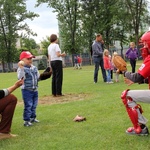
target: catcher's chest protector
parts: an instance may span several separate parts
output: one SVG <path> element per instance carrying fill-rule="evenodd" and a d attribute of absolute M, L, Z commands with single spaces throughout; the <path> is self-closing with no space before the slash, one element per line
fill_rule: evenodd
<path fill-rule="evenodd" d="M 134 107 L 132 108 L 128 107 L 128 101 L 132 101 L 132 99 L 133 98 L 129 97 L 126 96 L 128 91 L 130 90 L 125 90 L 124 92 L 123 90 L 121 97 L 124 104 L 126 108 L 126 110 L 131 121 L 134 127 L 134 129 L 137 134 L 141 132 L 142 130 L 139 124 L 138 123 L 138 114 L 137 109 L 139 109 L 142 114 L 142 109 L 140 105 L 138 104 Z M 128 132 L 131 132 L 129 127 Z"/>

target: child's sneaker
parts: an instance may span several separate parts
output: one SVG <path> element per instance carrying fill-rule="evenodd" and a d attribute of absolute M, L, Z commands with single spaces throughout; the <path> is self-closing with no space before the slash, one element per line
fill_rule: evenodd
<path fill-rule="evenodd" d="M 29 121 L 25 121 L 24 124 L 25 127 L 28 127 L 34 125 Z"/>
<path fill-rule="evenodd" d="M 31 118 L 30 121 L 32 123 L 39 123 L 40 121 L 34 118 Z"/>
<path fill-rule="evenodd" d="M 108 83 L 112 84 L 114 82 L 111 81 Z"/>

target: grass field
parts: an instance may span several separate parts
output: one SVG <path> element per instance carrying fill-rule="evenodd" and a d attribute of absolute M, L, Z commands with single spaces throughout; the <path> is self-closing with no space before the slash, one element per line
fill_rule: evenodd
<path fill-rule="evenodd" d="M 20 135 L 16 138 L 9 139 L 0 141 L 0 150 L 70 150 L 144 150 L 150 150 L 150 136 L 145 137 L 137 136 L 130 136 L 125 134 L 125 129 L 132 125 L 128 117 L 123 104 L 120 98 L 122 91 L 128 88 L 133 89 L 148 89 L 148 85 L 141 85 L 135 84 L 129 87 L 124 84 L 122 75 L 120 78 L 120 82 L 112 84 L 107 84 L 102 81 L 101 72 L 99 70 L 99 80 L 97 84 L 93 84 L 93 74 L 94 66 L 85 66 L 80 70 L 75 70 L 72 68 L 64 68 L 63 93 L 66 95 L 62 98 L 55 98 L 55 101 L 51 96 L 51 79 L 44 81 L 39 82 L 39 100 L 40 102 L 37 108 L 37 117 L 40 121 L 40 123 L 28 128 L 23 126 L 22 114 L 23 110 L 22 99 L 20 89 L 17 89 L 14 93 L 18 99 L 18 104 L 16 108 L 13 120 L 12 129 L 12 133 Z M 16 80 L 16 73 L 0 73 L 0 88 L 4 88 L 9 86 L 13 84 Z M 144 111 L 144 116 L 149 119 L 150 117 L 150 105 L 146 104 L 141 104 Z M 84 116 L 87 120 L 83 122 L 73 122 L 73 118 L 78 114 Z M 127 70 L 131 70 L 130 65 L 129 65 Z M 147 126 L 150 127 L 149 121 Z M 141 65 L 141 62 L 137 63 Z"/>

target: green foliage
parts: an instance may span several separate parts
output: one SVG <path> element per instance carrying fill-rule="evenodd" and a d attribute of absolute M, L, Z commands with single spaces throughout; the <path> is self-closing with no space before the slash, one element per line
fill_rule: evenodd
<path fill-rule="evenodd" d="M 149 16 L 147 9 L 147 1 L 145 0 L 135 1 L 127 0 L 100 0 L 102 1 L 94 0 L 69 0 L 65 1 L 57 0 L 59 1 L 50 0 L 52 1 L 44 0 L 38 0 L 38 5 L 43 3 L 47 3 L 49 7 L 55 8 L 53 9 L 59 15 L 57 15 L 59 22 L 59 29 L 60 45 L 61 49 L 71 54 L 86 51 L 90 51 L 92 43 L 95 38 L 95 33 L 102 33 L 105 43 L 105 47 L 109 49 L 111 45 L 114 46 L 115 41 L 120 41 L 121 51 L 123 51 L 123 45 L 127 43 L 132 39 L 127 35 L 131 35 L 137 44 L 138 39 L 141 34 L 139 28 L 143 33 L 143 27 L 148 24 Z"/>
<path fill-rule="evenodd" d="M 29 51 L 33 49 L 37 49 L 38 47 L 38 45 L 37 45 L 35 40 L 31 38 L 28 38 L 25 37 L 21 38 L 21 47 L 23 48 L 24 46 L 24 48 L 29 50 Z"/>
<path fill-rule="evenodd" d="M 132 0 L 133 1 L 127 0 L 125 4 L 125 6 L 128 8 L 126 8 L 128 12 L 129 15 L 130 13 L 130 19 L 131 25 L 130 23 L 131 28 L 130 30 L 132 33 L 132 30 L 135 37 L 135 39 L 136 45 L 139 41 L 139 30 L 142 25 L 142 24 L 147 23 L 146 19 L 149 14 L 147 8 L 147 1 L 145 0 L 138 0 L 140 1 Z"/>
<path fill-rule="evenodd" d="M 44 70 L 45 68 L 44 64 L 41 60 L 38 66 L 39 71 L 40 70 Z"/>
<path fill-rule="evenodd" d="M 1 38 L 0 47 L 0 54 L 3 54 L 1 55 L 0 56 L 0 60 L 9 63 L 14 61 L 13 57 L 14 59 L 16 52 L 16 46 L 17 38 L 19 37 L 18 32 L 19 31 L 24 30 L 29 34 L 33 34 L 31 30 L 29 28 L 27 24 L 23 22 L 24 20 L 29 19 L 33 19 L 33 18 L 38 16 L 38 15 L 32 12 L 28 12 L 27 13 L 25 0 L 10 0 L 12 1 L 1 0 L 0 3 L 0 40 Z M 11 70 L 11 66 L 8 66 L 10 70 Z"/>
<path fill-rule="evenodd" d="M 59 27 L 60 43 L 61 49 L 69 53 L 73 54 L 79 52 L 79 48 L 80 43 L 77 43 L 76 40 L 80 35 L 80 33 L 77 29 L 81 30 L 80 29 L 79 14 L 80 10 L 79 3 L 79 1 L 77 0 L 57 1 L 48 1 L 38 0 L 39 5 L 40 4 L 44 2 L 47 2 L 50 7 L 54 8 L 54 11 L 57 12 L 58 15 L 57 15 L 59 22 Z"/>
<path fill-rule="evenodd" d="M 42 54 L 48 56 L 48 49 L 47 49 L 50 44 L 50 37 L 47 36 L 45 40 L 44 38 L 41 42 L 42 47 L 42 51 L 43 49 Z"/>

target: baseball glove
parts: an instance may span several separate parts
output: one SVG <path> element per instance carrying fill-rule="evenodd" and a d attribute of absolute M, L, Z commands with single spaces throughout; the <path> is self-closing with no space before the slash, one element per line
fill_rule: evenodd
<path fill-rule="evenodd" d="M 119 72 L 126 71 L 127 69 L 127 65 L 123 58 L 121 56 L 115 55 L 114 55 L 112 59 L 112 61 L 114 65 L 118 70 L 116 71 Z"/>
<path fill-rule="evenodd" d="M 75 122 L 87 121 L 86 120 L 86 118 L 78 115 L 72 120 Z"/>
<path fill-rule="evenodd" d="M 41 80 L 45 80 L 51 77 L 52 73 L 50 66 L 49 68 L 48 66 L 42 74 L 41 72 L 39 79 Z"/>

